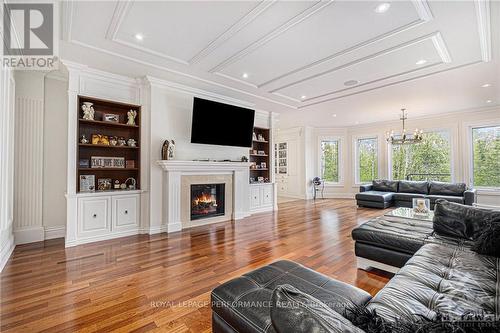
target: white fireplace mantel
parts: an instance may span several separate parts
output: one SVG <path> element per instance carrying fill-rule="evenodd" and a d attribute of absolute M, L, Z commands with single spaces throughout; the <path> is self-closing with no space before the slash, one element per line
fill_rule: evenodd
<path fill-rule="evenodd" d="M 250 215 L 249 199 L 249 168 L 252 163 L 246 162 L 230 162 L 196 161 L 161 160 L 156 162 L 164 170 L 163 185 L 164 190 L 163 193 L 163 224 L 166 224 L 166 228 L 168 232 L 180 231 L 188 221 L 182 221 L 181 206 L 181 179 L 183 175 L 200 175 L 223 174 L 228 174 L 232 175 L 233 211 L 231 215 L 233 220 L 237 220 L 242 219 Z"/>

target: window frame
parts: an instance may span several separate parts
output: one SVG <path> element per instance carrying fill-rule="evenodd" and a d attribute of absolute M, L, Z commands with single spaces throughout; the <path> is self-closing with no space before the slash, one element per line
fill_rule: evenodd
<path fill-rule="evenodd" d="M 317 160 L 318 166 L 317 168 L 319 177 L 322 177 L 322 168 L 321 143 L 324 141 L 338 141 L 338 172 L 339 176 L 338 178 L 338 182 L 325 181 L 325 186 L 336 186 L 340 187 L 344 185 L 343 166 L 344 162 L 343 149 L 344 141 L 343 137 L 339 136 L 318 136 L 317 147 Z"/>
<path fill-rule="evenodd" d="M 475 129 L 493 127 L 500 127 L 500 121 L 496 120 L 492 120 L 490 121 L 486 121 L 474 123 L 470 123 L 466 126 L 467 132 L 466 154 L 468 170 L 468 174 L 466 178 L 468 181 L 468 185 L 476 189 L 488 192 L 488 191 L 495 192 L 500 192 L 500 186 L 496 187 L 480 186 L 476 186 L 474 183 L 474 157 L 473 134 L 473 130 Z"/>
<path fill-rule="evenodd" d="M 377 143 L 377 150 L 376 148 L 377 154 L 377 177 L 379 180 L 381 176 L 382 146 L 381 142 L 379 135 L 375 134 L 373 135 L 362 135 L 353 137 L 353 163 L 354 171 L 353 176 L 354 174 L 353 182 L 356 187 L 364 184 L 368 184 L 370 182 L 361 182 L 360 179 L 359 160 L 359 156 L 358 141 L 365 139 L 375 139 Z"/>
<path fill-rule="evenodd" d="M 447 133 L 449 138 L 450 150 L 450 178 L 452 183 L 454 183 L 456 179 L 455 164 L 456 157 L 455 148 L 455 142 L 457 135 L 457 131 L 450 128 L 428 128 L 423 130 L 423 134 L 429 133 L 433 133 L 438 132 Z M 393 163 L 392 157 L 393 153 L 392 146 L 393 145 L 386 141 L 387 156 L 388 180 L 394 180 L 392 171 Z"/>

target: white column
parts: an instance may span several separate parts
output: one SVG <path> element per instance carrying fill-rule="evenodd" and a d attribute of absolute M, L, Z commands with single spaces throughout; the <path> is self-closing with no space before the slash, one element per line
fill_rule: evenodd
<path fill-rule="evenodd" d="M 16 81 L 15 152 L 14 190 L 14 232 L 16 244 L 20 244 L 44 240 L 44 231 L 42 221 L 43 172 L 43 138 L 44 116 L 44 72 L 16 72 Z"/>
<path fill-rule="evenodd" d="M 164 175 L 164 188 L 163 197 L 165 202 L 163 212 L 163 223 L 166 223 L 166 232 L 173 232 L 182 230 L 181 213 L 181 171 L 167 171 Z"/>

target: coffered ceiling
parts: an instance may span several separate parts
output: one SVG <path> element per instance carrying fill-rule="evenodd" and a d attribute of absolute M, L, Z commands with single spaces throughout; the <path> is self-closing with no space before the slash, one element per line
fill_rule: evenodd
<path fill-rule="evenodd" d="M 258 108 L 277 112 L 301 121 L 306 125 L 345 125 L 357 121 L 373 121 L 392 117 L 401 105 L 414 109 L 417 115 L 485 106 L 486 100 L 490 100 L 489 105 L 497 103 L 500 96 L 498 56 L 500 46 L 498 42 L 499 3 L 486 1 L 412 1 L 296 1 L 292 2 L 270 1 L 192 1 L 63 2 L 61 57 L 96 67 L 134 76 L 151 75 L 241 100 Z M 417 103 L 415 97 L 403 99 L 410 91 L 421 91 L 423 103 Z M 436 85 L 442 88 L 441 92 L 425 88 Z M 463 94 L 468 96 L 458 101 L 452 97 Z M 487 89 L 481 87 L 485 82 L 493 85 Z M 332 111 L 339 115 L 331 121 Z M 371 105 L 358 102 L 365 98 Z M 458 78 L 463 83 L 449 82 Z M 441 101 L 448 96 L 450 101 Z"/>

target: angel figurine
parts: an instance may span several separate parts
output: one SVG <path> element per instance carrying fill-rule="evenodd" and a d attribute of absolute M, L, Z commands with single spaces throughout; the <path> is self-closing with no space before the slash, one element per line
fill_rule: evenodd
<path fill-rule="evenodd" d="M 84 102 L 81 108 L 83 112 L 83 119 L 88 120 L 94 120 L 94 116 L 95 112 L 93 107 L 93 103 L 89 102 Z"/>
<path fill-rule="evenodd" d="M 162 160 L 170 160 L 174 159 L 175 155 L 175 141 L 173 140 L 165 140 L 162 147 Z"/>
<path fill-rule="evenodd" d="M 128 121 L 127 122 L 128 125 L 136 125 L 135 120 L 136 115 L 137 117 L 137 111 L 133 110 L 131 110 L 127 112 Z"/>

